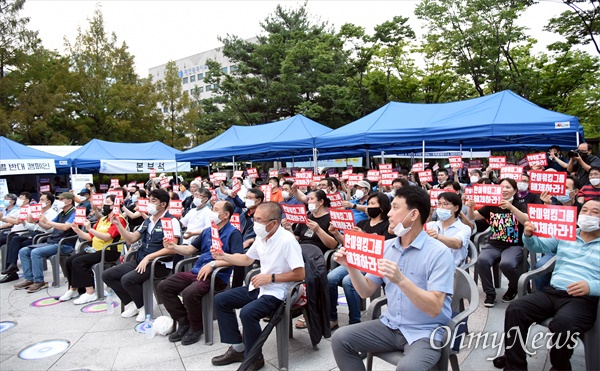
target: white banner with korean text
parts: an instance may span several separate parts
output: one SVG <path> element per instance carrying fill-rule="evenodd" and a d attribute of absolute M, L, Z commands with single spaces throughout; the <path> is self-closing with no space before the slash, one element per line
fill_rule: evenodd
<path fill-rule="evenodd" d="M 0 176 L 27 174 L 55 174 L 56 172 L 55 161 L 52 159 L 0 159 Z"/>
<path fill-rule="evenodd" d="M 164 172 L 186 172 L 191 170 L 190 162 L 177 162 L 174 160 L 155 160 L 151 161 L 133 160 L 101 160 L 100 173 L 115 174 L 150 173 L 151 169 L 155 169 L 157 173 Z"/>

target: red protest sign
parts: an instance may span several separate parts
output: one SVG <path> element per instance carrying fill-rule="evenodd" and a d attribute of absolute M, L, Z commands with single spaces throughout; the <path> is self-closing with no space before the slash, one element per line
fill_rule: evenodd
<path fill-rule="evenodd" d="M 137 187 L 140 189 L 144 189 L 144 185 L 146 184 L 143 183 L 137 183 Z"/>
<path fill-rule="evenodd" d="M 138 210 L 139 212 L 148 213 L 148 199 L 146 198 L 138 198 L 137 204 Z"/>
<path fill-rule="evenodd" d="M 167 178 L 162 178 L 160 181 L 160 187 L 163 188 L 168 188 L 170 186 L 169 182 Z"/>
<path fill-rule="evenodd" d="M 330 201 L 330 208 L 338 208 L 342 207 L 343 198 L 339 192 L 335 192 L 337 193 L 330 194 L 326 194 L 326 196 Z"/>
<path fill-rule="evenodd" d="M 211 200 L 214 201 L 218 201 L 218 196 L 215 189 L 209 189 L 211 193 Z"/>
<path fill-rule="evenodd" d="M 391 173 L 392 171 L 392 164 L 379 164 L 379 170 L 381 174 L 386 173 Z"/>
<path fill-rule="evenodd" d="M 29 206 L 22 206 L 19 211 L 19 215 L 18 220 L 22 222 L 23 221 L 27 220 L 27 217 L 29 213 Z"/>
<path fill-rule="evenodd" d="M 169 206 L 169 213 L 175 217 L 179 219 L 182 215 L 182 208 L 183 210 L 182 203 L 184 201 L 178 200 L 171 200 Z"/>
<path fill-rule="evenodd" d="M 431 207 L 433 208 L 437 208 L 438 198 L 439 195 L 443 193 L 448 192 L 446 190 L 437 188 L 432 188 L 430 191 L 430 199 Z"/>
<path fill-rule="evenodd" d="M 501 204 L 502 198 L 502 185 L 486 184 L 475 184 L 473 187 L 473 199 L 476 204 L 492 206 L 497 206 Z"/>
<path fill-rule="evenodd" d="M 562 172 L 529 171 L 530 179 L 530 191 L 533 193 L 540 193 L 547 192 L 551 195 L 564 195 L 566 192 L 566 185 L 567 173 Z"/>
<path fill-rule="evenodd" d="M 240 214 L 236 213 L 234 213 L 231 218 L 230 221 L 231 224 L 237 229 L 241 232 L 242 231 L 241 226 L 240 218 Z"/>
<path fill-rule="evenodd" d="M 318 175 L 313 175 L 313 182 L 317 183 L 319 182 L 327 176 L 320 174 Z"/>
<path fill-rule="evenodd" d="M 436 162 L 432 168 L 433 171 L 435 171 L 439 170 L 439 164 Z"/>
<path fill-rule="evenodd" d="M 541 205 L 533 204 L 528 204 L 528 213 L 529 219 L 536 227 L 534 235 L 545 238 L 555 238 L 559 240 L 576 241 L 577 207 L 575 206 Z"/>
<path fill-rule="evenodd" d="M 36 221 L 39 220 L 40 217 L 42 213 L 42 205 L 40 204 L 34 204 L 30 205 L 30 211 L 32 219 Z"/>
<path fill-rule="evenodd" d="M 282 204 L 281 206 L 288 222 L 292 223 L 305 224 L 307 223 L 307 216 L 306 209 L 304 205 L 294 205 Z"/>
<path fill-rule="evenodd" d="M 526 156 L 528 164 L 532 167 L 535 166 L 546 166 L 548 165 L 546 153 L 544 152 L 539 152 L 541 153 L 527 154 L 527 156 Z"/>
<path fill-rule="evenodd" d="M 427 182 L 433 182 L 433 178 L 432 171 L 429 169 L 426 170 L 417 172 L 419 179 L 422 183 L 424 181 Z"/>
<path fill-rule="evenodd" d="M 243 170 L 236 170 L 235 172 L 234 170 L 233 177 L 236 178 L 242 178 L 243 176 Z"/>
<path fill-rule="evenodd" d="M 506 156 L 490 156 L 489 159 L 489 166 L 490 166 L 492 170 L 499 170 L 503 167 L 506 166 Z"/>
<path fill-rule="evenodd" d="M 123 201 L 122 194 L 120 197 L 116 195 L 113 206 L 112 211 L 115 216 L 118 215 L 120 215 L 121 207 Z"/>
<path fill-rule="evenodd" d="M 463 167 L 463 165 L 462 156 L 450 156 L 449 159 L 450 167 L 453 169 L 462 169 Z"/>
<path fill-rule="evenodd" d="M 103 205 L 104 199 L 102 194 L 96 193 L 92 195 L 92 205 L 97 207 L 101 207 Z"/>
<path fill-rule="evenodd" d="M 120 187 L 119 180 L 120 179 L 115 178 L 111 178 L 111 182 L 110 186 L 113 188 L 117 188 Z"/>
<path fill-rule="evenodd" d="M 248 177 L 253 178 L 259 178 L 258 172 L 256 168 L 249 168 L 247 169 Z"/>
<path fill-rule="evenodd" d="M 391 186 L 393 181 L 397 176 L 397 172 L 391 172 L 387 173 L 381 173 L 381 182 L 382 186 Z"/>
<path fill-rule="evenodd" d="M 466 186 L 464 189 L 464 191 L 465 201 L 469 201 L 474 200 L 474 195 L 473 186 Z"/>
<path fill-rule="evenodd" d="M 179 192 L 179 186 L 178 184 L 174 184 L 173 187 L 173 191 L 175 192 Z"/>
<path fill-rule="evenodd" d="M 152 168 L 151 170 L 150 168 L 149 178 L 152 179 L 156 177 L 156 169 Z"/>
<path fill-rule="evenodd" d="M 213 220 L 211 223 L 211 243 L 212 241 L 211 250 L 213 250 L 219 253 L 223 253 L 222 246 L 222 241 L 220 240 L 219 231 L 217 226 Z"/>
<path fill-rule="evenodd" d="M 372 182 L 379 182 L 381 179 L 380 171 L 376 170 L 369 170 L 367 173 L 367 179 Z"/>
<path fill-rule="evenodd" d="M 161 218 L 160 220 L 161 222 L 162 230 L 164 238 L 165 238 L 170 242 L 175 242 L 175 238 L 174 233 L 172 222 L 173 224 L 173 222 L 171 218 Z"/>
<path fill-rule="evenodd" d="M 264 184 L 260 186 L 260 188 L 264 195 L 264 200 L 265 202 L 269 202 L 271 199 L 271 194 L 272 188 L 270 184 Z"/>
<path fill-rule="evenodd" d="M 356 225 L 354 219 L 354 213 L 350 210 L 338 210 L 330 209 L 329 211 L 331 223 L 333 226 L 339 230 L 352 230 Z"/>
<path fill-rule="evenodd" d="M 384 250 L 384 236 L 372 234 L 368 234 L 350 230 L 346 230 L 344 236 L 344 248 L 346 252 L 346 258 L 348 265 L 361 271 L 376 275 L 381 276 L 378 271 L 378 260 L 383 258 Z"/>
<path fill-rule="evenodd" d="M 224 172 L 216 172 L 218 173 L 214 173 L 210 174 L 209 179 L 210 177 L 211 182 L 215 183 L 219 181 L 226 181 L 227 179 L 227 174 Z"/>
<path fill-rule="evenodd" d="M 300 187 L 309 186 L 312 181 L 313 181 L 313 173 L 311 172 L 306 172 L 302 171 L 304 172 L 297 172 L 295 176 L 295 183 Z"/>
<path fill-rule="evenodd" d="M 269 176 L 270 178 L 274 177 L 278 177 L 279 175 L 279 171 L 277 170 L 269 170 Z"/>
<path fill-rule="evenodd" d="M 330 176 L 329 177 L 335 178 L 339 180 L 340 177 L 338 173 L 332 173 L 328 175 Z"/>
<path fill-rule="evenodd" d="M 358 182 L 363 180 L 364 178 L 364 174 L 360 173 L 361 174 L 350 174 L 347 182 L 348 186 L 353 186 L 357 184 Z"/>
<path fill-rule="evenodd" d="M 50 192 L 50 185 L 41 185 L 40 188 L 40 192 Z"/>
<path fill-rule="evenodd" d="M 77 207 L 75 210 L 75 214 L 74 223 L 77 225 L 84 225 L 84 223 L 86 219 L 86 208 L 84 207 Z"/>
<path fill-rule="evenodd" d="M 241 190 L 241 188 L 242 184 L 238 181 L 233 183 L 231 191 L 236 194 Z"/>
<path fill-rule="evenodd" d="M 523 167 L 521 166 L 505 166 L 501 168 L 500 175 L 500 179 L 509 178 L 514 180 L 517 182 L 521 182 L 523 173 Z"/>
<path fill-rule="evenodd" d="M 342 171 L 342 176 L 340 177 L 344 180 L 348 180 L 350 175 L 353 173 L 353 170 L 351 169 L 347 170 Z"/>
<path fill-rule="evenodd" d="M 416 163 L 415 163 L 412 165 L 411 172 L 415 172 L 424 171 L 425 167 L 424 163 L 420 162 Z"/>

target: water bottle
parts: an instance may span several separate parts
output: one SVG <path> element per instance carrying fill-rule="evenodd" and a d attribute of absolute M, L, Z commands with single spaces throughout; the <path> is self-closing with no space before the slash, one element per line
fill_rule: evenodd
<path fill-rule="evenodd" d="M 150 314 L 146 314 L 146 318 L 144 324 L 144 326 L 146 338 L 150 339 L 154 337 L 154 334 L 152 330 L 152 325 L 151 318 Z"/>
<path fill-rule="evenodd" d="M 106 302 L 106 310 L 107 314 L 113 314 L 114 312 L 113 300 L 112 299 L 111 292 L 107 291 L 105 302 Z"/>

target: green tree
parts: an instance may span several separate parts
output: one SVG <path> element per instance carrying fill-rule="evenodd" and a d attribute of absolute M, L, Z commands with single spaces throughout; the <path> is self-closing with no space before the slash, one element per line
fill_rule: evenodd
<path fill-rule="evenodd" d="M 5 77 L 11 70 L 19 68 L 21 58 L 32 52 L 40 43 L 37 32 L 27 29 L 27 25 L 29 21 L 29 17 L 20 17 L 19 13 L 24 6 L 25 0 L 0 0 L 0 78 Z"/>
<path fill-rule="evenodd" d="M 569 49 L 570 46 L 577 45 L 587 45 L 592 43 L 597 53 L 600 54 L 600 42 L 599 38 L 600 32 L 600 1 L 596 0 L 563 0 L 561 1 L 571 9 L 563 13 L 558 17 L 552 18 L 544 29 L 547 31 L 556 32 L 565 37 L 566 41 L 554 43 L 553 48 Z"/>

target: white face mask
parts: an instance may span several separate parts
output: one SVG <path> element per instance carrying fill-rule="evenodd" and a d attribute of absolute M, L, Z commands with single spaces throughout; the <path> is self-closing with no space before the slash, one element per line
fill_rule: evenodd
<path fill-rule="evenodd" d="M 156 214 L 157 213 L 157 209 L 156 205 L 152 203 L 148 203 L 147 206 L 148 214 L 152 216 Z"/>
<path fill-rule="evenodd" d="M 403 221 L 396 226 L 393 231 L 394 231 L 394 234 L 399 237 L 402 237 L 408 233 L 412 228 L 412 223 L 410 227 L 406 228 L 403 226 L 403 222 L 411 215 L 412 211 L 403 219 Z"/>
<path fill-rule="evenodd" d="M 571 199 L 571 191 L 569 190 L 567 190 L 565 195 L 557 196 L 556 197 L 557 201 L 562 202 L 560 203 L 565 203 L 570 201 Z"/>
<path fill-rule="evenodd" d="M 309 202 L 308 206 L 308 210 L 311 212 L 312 212 L 316 211 L 318 207 L 317 206 L 316 204 L 310 204 Z"/>
<path fill-rule="evenodd" d="M 210 222 L 215 222 L 213 223 L 218 224 L 222 221 L 219 217 L 219 213 L 215 212 L 216 211 L 211 211 L 208 215 L 208 217 Z"/>
<path fill-rule="evenodd" d="M 80 201 L 82 201 L 82 202 L 86 200 L 87 200 L 87 196 L 83 195 L 81 196 L 79 196 Z"/>
<path fill-rule="evenodd" d="M 41 202 L 42 208 L 46 208 L 47 207 L 47 203 L 45 202 Z"/>
<path fill-rule="evenodd" d="M 197 207 L 203 204 L 202 199 L 198 198 L 194 198 L 193 201 L 194 206 Z"/>
<path fill-rule="evenodd" d="M 24 200 L 19 198 L 18 200 L 17 198 L 16 205 L 17 207 L 21 207 L 23 205 L 24 201 Z"/>
<path fill-rule="evenodd" d="M 362 199 L 364 196 L 364 192 L 362 190 L 358 189 L 358 191 L 357 189 L 354 195 L 354 198 L 358 200 Z"/>
<path fill-rule="evenodd" d="M 245 203 L 246 208 L 250 208 L 254 206 L 255 204 L 255 200 L 251 199 L 247 199 L 246 198 Z"/>
<path fill-rule="evenodd" d="M 517 187 L 520 192 L 524 192 L 528 190 L 529 188 L 529 187 L 528 183 L 522 182 L 518 182 L 517 185 Z"/>
<path fill-rule="evenodd" d="M 137 202 L 138 198 L 138 196 L 134 195 L 132 195 L 131 198 L 131 202 L 133 203 Z"/>
<path fill-rule="evenodd" d="M 596 185 L 600 184 L 600 178 L 591 178 L 593 179 L 589 179 L 591 185 L 596 186 Z"/>
<path fill-rule="evenodd" d="M 56 200 L 54 204 L 55 207 L 59 210 L 63 209 L 65 206 L 65 205 L 64 201 Z"/>
<path fill-rule="evenodd" d="M 287 200 L 288 199 L 290 198 L 290 195 L 288 191 L 282 191 L 282 197 Z"/>
<path fill-rule="evenodd" d="M 479 181 L 479 177 L 475 176 L 471 176 L 470 179 L 471 184 L 474 184 L 478 182 Z"/>
<path fill-rule="evenodd" d="M 581 215 L 580 213 L 577 223 L 581 230 L 585 232 L 593 232 L 599 229 L 600 229 L 600 218 L 598 217 L 593 216 L 589 215 Z"/>
<path fill-rule="evenodd" d="M 439 220 L 444 221 L 449 219 L 452 215 L 452 211 L 447 209 L 439 208 L 438 208 L 436 212 Z"/>
<path fill-rule="evenodd" d="M 257 237 L 263 239 L 267 237 L 269 233 L 266 229 L 266 225 L 264 225 L 260 223 L 254 223 L 253 228 L 254 231 Z"/>

